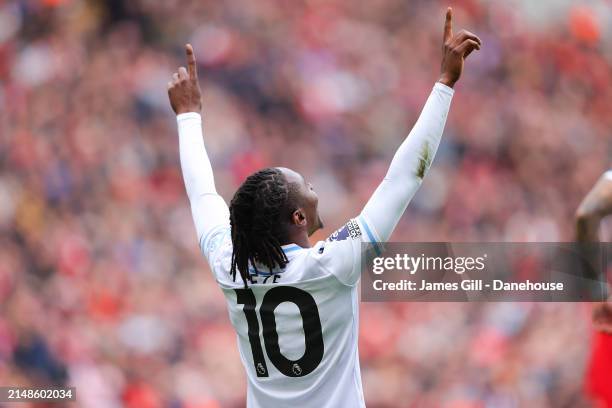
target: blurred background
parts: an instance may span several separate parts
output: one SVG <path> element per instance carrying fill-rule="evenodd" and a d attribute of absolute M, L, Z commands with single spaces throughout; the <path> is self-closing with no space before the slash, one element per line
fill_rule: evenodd
<path fill-rule="evenodd" d="M 175 120 L 167 102 L 166 85 L 177 66 L 184 65 L 183 44 L 193 42 L 204 92 L 205 140 L 216 172 L 217 188 L 227 200 L 246 175 L 264 166 L 289 166 L 303 173 L 317 189 L 326 229 L 313 238 L 321 240 L 360 210 L 383 176 L 395 150 L 411 128 L 438 75 L 445 6 L 454 6 L 455 31 L 467 27 L 483 39 L 483 50 L 471 55 L 455 95 L 444 138 L 432 169 L 393 236 L 393 241 L 572 241 L 573 214 L 582 197 L 609 164 L 612 123 L 612 1 L 589 1 L 261 0 L 254 1 L 172 0 L 10 0 L 0 2 L 0 385 L 70 384 L 77 387 L 77 407 L 182 408 L 244 407 L 245 378 L 222 295 L 200 255 L 179 168 Z M 362 303 L 360 344 L 361 364 L 367 407 L 591 407 L 585 380 L 592 339 L 589 304 L 486 304 Z"/>

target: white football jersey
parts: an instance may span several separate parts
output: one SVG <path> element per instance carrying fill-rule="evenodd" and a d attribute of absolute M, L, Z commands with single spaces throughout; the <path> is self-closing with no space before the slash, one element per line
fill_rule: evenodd
<path fill-rule="evenodd" d="M 383 180 L 370 198 L 357 219 L 352 220 L 326 240 L 306 249 L 293 245 L 284 246 L 290 263 L 283 270 L 251 272 L 249 288 L 245 289 L 241 279 L 233 280 L 229 275 L 232 249 L 229 227 L 229 209 L 215 188 L 212 167 L 204 145 L 201 116 L 193 111 L 177 115 L 181 167 L 200 245 L 228 302 L 230 318 L 237 333 L 239 349 L 248 377 L 247 405 L 252 408 L 287 407 L 364 407 L 358 357 L 358 285 L 363 254 L 362 243 L 387 241 L 408 204 L 418 189 L 439 145 L 454 91 L 446 85 L 436 83 L 414 127 L 398 149 Z"/>
<path fill-rule="evenodd" d="M 376 233 L 361 216 L 350 221 L 324 241 L 319 241 L 311 248 L 302 248 L 294 244 L 283 246 L 289 261 L 287 267 L 271 272 L 264 268 L 252 269 L 247 290 L 238 274 L 235 280 L 229 275 L 232 251 L 231 235 L 228 227 L 219 227 L 204 237 L 201 247 L 226 298 L 231 322 L 236 331 L 240 355 L 247 374 L 247 406 L 251 408 L 314 407 L 319 408 L 364 407 L 358 352 L 359 297 L 357 287 L 360 278 L 362 255 L 362 242 L 376 243 Z"/>

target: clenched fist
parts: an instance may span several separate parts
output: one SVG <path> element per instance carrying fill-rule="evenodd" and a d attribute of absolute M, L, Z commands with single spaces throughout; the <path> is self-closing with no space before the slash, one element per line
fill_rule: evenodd
<path fill-rule="evenodd" d="M 462 30 L 454 36 L 452 30 L 452 9 L 449 7 L 446 14 L 446 19 L 444 27 L 443 46 L 443 57 L 439 82 L 451 87 L 459 80 L 462 72 L 465 58 L 467 58 L 473 50 L 480 50 L 482 42 L 476 35 L 468 31 Z"/>
<path fill-rule="evenodd" d="M 198 81 L 196 61 L 192 46 L 188 43 L 185 48 L 187 59 L 187 68 L 180 66 L 177 72 L 173 74 L 172 79 L 168 84 L 168 93 L 172 109 L 177 115 L 182 113 L 193 112 L 200 113 L 202 108 L 201 93 Z"/>

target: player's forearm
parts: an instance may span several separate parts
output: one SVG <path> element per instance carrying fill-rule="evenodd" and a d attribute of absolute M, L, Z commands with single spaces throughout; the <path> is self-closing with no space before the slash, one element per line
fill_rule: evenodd
<path fill-rule="evenodd" d="M 601 220 L 612 212 L 612 171 L 606 171 L 600 178 L 592 189 L 586 196 L 580 205 L 576 212 L 576 240 L 582 242 L 594 242 L 599 241 L 599 227 Z"/>
<path fill-rule="evenodd" d="M 580 272 L 585 278 L 595 280 L 599 279 L 599 272 L 601 269 L 601 260 L 600 247 L 596 244 L 599 240 L 599 228 L 600 220 L 598 217 L 584 216 L 578 216 L 576 222 L 576 240 L 578 243 L 575 248 L 579 255 L 577 259 L 579 263 L 578 266 Z"/>
<path fill-rule="evenodd" d="M 377 231 L 380 240 L 387 241 L 410 201 L 418 189 L 430 166 L 437 151 L 443 133 L 454 90 L 440 83 L 436 83 L 415 125 L 394 156 L 386 176 L 364 208 L 362 214 L 370 225 Z"/>
<path fill-rule="evenodd" d="M 186 190 L 190 201 L 192 214 L 200 244 L 203 245 L 203 238 L 218 225 L 226 225 L 229 221 L 229 211 L 223 199 L 217 193 L 215 186 L 212 167 L 206 151 L 203 138 L 201 116 L 193 112 L 178 115 L 177 119 L 179 138 L 179 150 L 181 167 Z"/>
<path fill-rule="evenodd" d="M 203 139 L 201 118 L 200 114 L 193 112 L 178 115 L 177 120 L 179 139 L 179 150 L 181 166 L 183 176 L 188 196 L 191 199 L 202 194 L 212 193 L 216 193 L 213 174 L 212 167 L 205 148 Z"/>

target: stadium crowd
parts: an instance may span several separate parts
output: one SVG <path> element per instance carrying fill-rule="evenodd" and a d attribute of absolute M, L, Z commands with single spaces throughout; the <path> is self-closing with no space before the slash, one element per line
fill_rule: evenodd
<path fill-rule="evenodd" d="M 358 212 L 383 176 L 397 146 L 410 129 L 438 75 L 445 2 L 385 0 L 363 1 L 331 0 L 186 1 L 9 0 L 0 3 L 0 385 L 70 384 L 77 388 L 78 407 L 170 408 L 244 407 L 245 381 L 223 297 L 198 250 L 179 166 L 175 121 L 167 101 L 166 84 L 176 66 L 184 65 L 182 47 L 187 40 L 194 45 L 204 92 L 205 138 L 216 174 L 217 188 L 227 200 L 246 175 L 263 166 L 289 166 L 301 172 L 315 185 L 326 228 L 312 239 L 322 239 Z M 483 41 L 482 51 L 473 55 L 456 92 L 441 148 L 423 185 L 394 234 L 393 241 L 572 241 L 573 214 L 583 195 L 607 167 L 612 126 L 612 3 L 601 0 L 584 2 L 452 0 L 457 26 L 475 31 Z M 590 305 L 550 303 L 362 303 L 360 349 L 365 396 L 369 407 L 590 407 L 584 380 L 591 338 Z"/>

